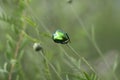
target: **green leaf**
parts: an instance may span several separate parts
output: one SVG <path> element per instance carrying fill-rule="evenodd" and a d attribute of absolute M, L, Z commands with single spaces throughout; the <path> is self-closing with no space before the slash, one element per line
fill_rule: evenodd
<path fill-rule="evenodd" d="M 87 80 L 91 80 L 89 76 L 85 71 L 84 73 L 85 77 Z"/>
<path fill-rule="evenodd" d="M 66 76 L 66 80 L 69 80 L 69 78 L 67 74 Z"/>
<path fill-rule="evenodd" d="M 27 44 L 28 43 L 29 43 L 28 37 L 27 39 L 26 37 L 24 38 L 23 39 L 20 46 L 20 51 L 24 49 Z"/>
<path fill-rule="evenodd" d="M 17 75 L 16 80 L 19 80 L 19 75 Z"/>
<path fill-rule="evenodd" d="M 13 51 L 14 47 L 13 46 L 15 45 L 11 44 L 13 43 L 9 41 L 11 40 L 7 40 L 7 46 L 6 44 L 7 48 L 6 46 L 6 52 L 5 52 L 7 59 L 11 60 L 10 59 L 12 58 L 13 54 L 12 54 L 14 50 Z"/>
<path fill-rule="evenodd" d="M 16 64 L 17 62 L 17 60 L 15 59 L 11 59 L 10 62 L 12 64 Z"/>
<path fill-rule="evenodd" d="M 33 42 L 40 42 L 40 40 L 38 40 L 34 38 L 33 38 L 27 34 L 25 34 L 27 33 L 23 31 L 24 36 L 29 40 Z"/>
<path fill-rule="evenodd" d="M 33 27 L 37 27 L 37 24 L 34 22 L 29 18 L 25 16 L 23 16 L 24 18 L 27 22 L 28 23 Z"/>
<path fill-rule="evenodd" d="M 118 54 L 117 56 L 116 54 L 115 59 L 113 66 L 113 72 L 117 69 L 118 63 Z"/>
<path fill-rule="evenodd" d="M 6 61 L 4 64 L 4 70 L 6 73 L 7 71 L 8 73 L 7 68 L 8 63 Z"/>
<path fill-rule="evenodd" d="M 10 17 L 7 17 L 9 16 L 4 13 L 2 13 L 1 17 L 0 15 L 0 20 L 10 23 L 11 23 L 11 21 Z"/>
<path fill-rule="evenodd" d="M 22 58 L 24 54 L 24 50 L 20 50 L 19 57 L 18 55 L 18 60 L 19 62 Z"/>
<path fill-rule="evenodd" d="M 15 34 L 16 36 L 19 32 L 19 29 L 13 24 L 11 24 L 11 29 Z"/>
<path fill-rule="evenodd" d="M 2 67 L 0 70 L 1 73 L 8 73 L 7 68 L 7 64 L 9 63 L 5 62 L 2 70 Z"/>
<path fill-rule="evenodd" d="M 11 37 L 8 33 L 6 36 L 7 40 L 7 44 L 6 47 L 7 45 L 7 50 L 11 51 L 9 52 L 13 51 L 14 47 L 15 49 L 16 42 L 17 41 L 13 40 L 12 35 Z"/>
<path fill-rule="evenodd" d="M 73 78 L 77 80 L 86 80 L 86 79 L 79 75 L 73 74 L 75 75 L 72 75 Z"/>
<path fill-rule="evenodd" d="M 94 74 L 91 75 L 91 80 L 98 80 L 97 76 Z"/>

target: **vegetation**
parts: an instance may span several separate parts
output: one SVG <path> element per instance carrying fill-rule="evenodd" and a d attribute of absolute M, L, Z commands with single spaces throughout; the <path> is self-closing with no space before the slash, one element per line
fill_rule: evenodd
<path fill-rule="evenodd" d="M 120 79 L 119 72 L 120 74 L 119 67 L 120 67 L 119 62 L 120 61 L 119 57 L 120 43 L 119 45 L 120 37 L 119 39 L 120 30 L 120 25 L 119 21 L 120 19 L 119 0 L 79 0 L 0 0 L 0 80 L 118 80 Z M 57 29 L 60 35 L 52 39 L 53 34 Z M 64 30 L 63 34 L 58 30 Z M 64 35 L 65 37 L 60 38 Z"/>

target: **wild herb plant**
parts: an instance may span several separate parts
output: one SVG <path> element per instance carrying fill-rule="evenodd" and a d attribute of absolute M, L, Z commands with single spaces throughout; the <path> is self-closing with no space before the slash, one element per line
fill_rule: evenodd
<path fill-rule="evenodd" d="M 66 37 L 64 42 L 58 41 L 58 43 L 56 43 L 52 40 L 52 36 L 55 30 L 60 28 L 58 28 L 58 27 L 53 30 L 47 26 L 45 25 L 48 25 L 44 23 L 44 18 L 42 17 L 38 17 L 37 14 L 32 7 L 32 1 L 34 4 L 34 1 L 30 0 L 4 0 L 0 1 L 0 7 L 1 11 L 0 16 L 0 21 L 2 21 L 0 26 L 2 26 L 1 29 L 4 29 L 3 25 L 5 28 L 4 36 L 5 41 L 1 44 L 4 47 L 0 49 L 2 54 L 1 54 L 4 60 L 0 63 L 0 80 L 98 80 L 102 79 L 100 77 L 94 68 L 94 66 L 83 56 L 82 56 L 80 52 L 76 51 L 71 45 L 72 40 L 71 40 L 72 36 L 67 35 L 67 39 L 69 36 L 70 40 L 66 41 Z M 100 56 L 104 61 L 105 64 L 109 67 L 109 66 L 104 58 L 104 56 L 102 52 L 97 44 L 95 40 L 95 35 L 94 26 L 89 25 L 91 26 L 90 34 L 83 22 L 79 17 L 78 13 L 77 13 L 72 5 L 74 2 L 73 0 L 69 0 L 64 3 L 71 9 L 72 13 L 75 18 L 79 23 L 79 24 L 83 30 L 83 31 L 91 42 Z M 118 80 L 115 71 L 111 72 L 115 80 Z M 71 44 L 67 42 L 71 41 Z M 114 71 L 116 67 L 115 65 L 114 69 Z M 64 29 L 65 33 L 68 33 L 65 31 Z M 61 43 L 63 44 L 58 44 Z"/>

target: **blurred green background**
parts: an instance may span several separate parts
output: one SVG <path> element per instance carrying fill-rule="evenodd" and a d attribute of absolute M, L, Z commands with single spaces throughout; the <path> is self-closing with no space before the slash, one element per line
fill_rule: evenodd
<path fill-rule="evenodd" d="M 58 29 L 62 29 L 63 31 L 67 32 L 70 37 L 71 41 L 70 45 L 75 50 L 89 62 L 93 67 L 97 73 L 99 77 L 103 80 L 119 80 L 120 78 L 119 73 L 120 75 L 120 69 L 119 71 L 120 65 L 120 58 L 119 60 L 120 52 L 120 35 L 119 37 L 120 31 L 120 0 L 74 0 L 70 3 L 69 4 L 69 0 L 25 0 L 26 4 L 23 8 L 19 7 L 19 6 L 18 2 L 21 0 L 0 0 L 0 80 L 8 80 L 8 73 L 1 72 L 7 62 L 7 69 L 9 72 L 10 68 L 10 61 L 12 58 L 12 56 L 6 57 L 6 53 L 9 52 L 9 56 L 14 54 L 16 48 L 16 44 L 19 39 L 19 34 L 13 32 L 13 28 L 17 27 L 15 28 L 22 31 L 21 27 L 15 25 L 21 25 L 20 20 L 20 14 L 21 16 L 20 10 L 24 10 L 25 14 L 25 16 L 29 17 L 33 22 L 33 23 L 37 24 L 37 27 L 33 27 L 33 26 L 27 23 L 27 21 L 22 21 L 24 22 L 26 27 L 24 31 L 32 38 L 38 39 L 40 41 L 46 55 L 49 61 L 54 65 L 57 70 L 62 76 L 64 80 L 66 80 L 65 78 L 65 74 L 68 73 L 75 73 L 72 66 L 69 65 L 69 60 L 65 57 L 63 53 L 63 48 L 74 60 L 79 60 L 79 57 L 75 55 L 74 54 L 70 48 L 69 48 L 65 45 L 57 44 L 52 41 L 52 39 L 46 36 L 50 31 L 50 37 L 54 31 Z M 20 66 L 15 66 L 15 67 L 12 80 L 17 80 L 15 76 L 19 76 L 19 80 L 48 80 L 50 79 L 45 79 L 44 72 L 43 68 L 44 70 L 43 60 L 40 55 L 38 56 L 39 53 L 35 52 L 32 48 L 34 42 L 25 37 L 23 38 L 22 47 L 21 45 L 18 55 L 19 57 L 21 52 L 22 56 L 18 64 Z M 89 73 L 91 73 L 90 69 L 82 62 L 80 67 Z M 52 75 L 52 80 L 58 80 L 57 76 L 51 68 L 50 71 Z M 9 36 L 10 37 L 14 40 L 12 40 L 13 48 L 9 47 L 8 42 L 10 40 Z M 9 20 L 9 18 L 13 18 L 15 24 L 14 26 Z M 70 80 L 77 80 L 79 79 L 75 79 L 70 76 Z M 39 35 L 38 36 L 37 31 L 39 31 Z M 104 63 L 107 62 L 108 66 Z"/>

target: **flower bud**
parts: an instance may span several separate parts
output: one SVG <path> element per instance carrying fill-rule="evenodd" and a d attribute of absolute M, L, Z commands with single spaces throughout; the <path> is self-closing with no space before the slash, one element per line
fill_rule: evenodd
<path fill-rule="evenodd" d="M 42 48 L 40 44 L 41 43 L 35 43 L 33 44 L 33 48 L 35 51 L 39 51 L 43 49 Z"/>

